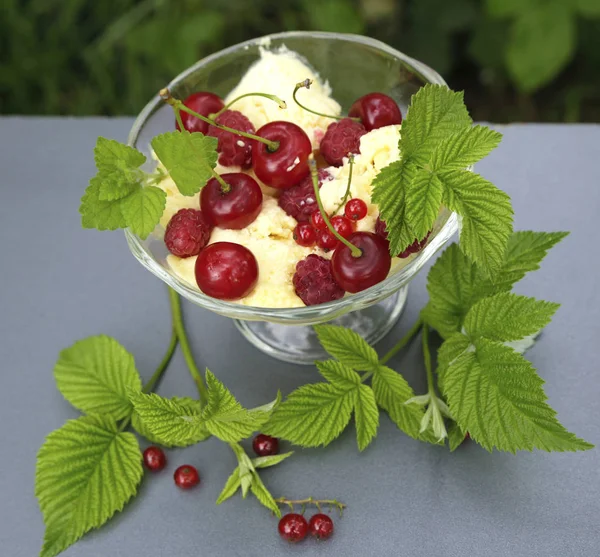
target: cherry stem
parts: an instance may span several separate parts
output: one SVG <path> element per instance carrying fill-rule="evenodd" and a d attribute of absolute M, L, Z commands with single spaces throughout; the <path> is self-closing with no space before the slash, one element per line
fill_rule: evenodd
<path fill-rule="evenodd" d="M 185 112 L 211 125 L 239 136 L 258 141 L 264 143 L 273 152 L 279 148 L 279 142 L 266 139 L 256 135 L 247 133 L 224 125 L 218 124 L 213 120 L 196 112 L 188 107 L 180 100 L 173 97 L 168 89 L 164 88 L 160 90 L 159 94 L 163 100 L 174 108 Z M 183 132 L 184 128 L 180 123 L 180 128 Z"/>
<path fill-rule="evenodd" d="M 274 500 L 276 504 L 287 505 L 293 513 L 294 509 L 294 505 L 300 505 L 302 508 L 302 513 L 304 513 L 306 506 L 312 504 L 321 512 L 321 505 L 329 505 L 331 508 L 336 507 L 342 517 L 343 510 L 347 505 L 335 499 L 316 499 L 312 497 L 309 497 L 305 499 L 291 500 L 284 497 L 279 498 Z"/>
<path fill-rule="evenodd" d="M 392 358 L 409 343 L 412 339 L 420 330 L 423 326 L 423 321 L 419 318 L 405 336 L 400 339 L 380 360 L 380 364 L 384 365 Z"/>
<path fill-rule="evenodd" d="M 210 118 L 215 119 L 228 109 L 235 103 L 241 99 L 247 97 L 254 96 L 258 96 L 266 98 L 272 100 L 278 104 L 280 109 L 286 109 L 287 105 L 285 101 L 274 95 L 258 92 L 252 92 L 243 94 L 235 98 L 227 104 L 221 109 L 216 113 L 210 115 Z"/>
<path fill-rule="evenodd" d="M 313 187 L 319 210 L 322 216 L 324 221 L 331 232 L 336 238 L 350 249 L 352 256 L 357 258 L 362 256 L 362 251 L 360 249 L 338 233 L 333 226 L 323 206 L 318 185 L 318 174 L 316 162 L 314 159 L 314 155 L 311 153 L 308 161 L 310 168 Z"/>
<path fill-rule="evenodd" d="M 354 155 L 350 153 L 349 158 L 349 163 L 350 167 L 347 185 L 346 191 L 339 204 L 332 214 L 332 215 L 336 215 L 339 210 L 343 207 L 347 199 L 350 195 L 352 177 L 354 161 Z"/>
<path fill-rule="evenodd" d="M 348 117 L 347 116 L 338 116 L 322 113 L 309 108 L 301 103 L 297 98 L 297 93 L 299 89 L 304 88 L 309 89 L 313 82 L 313 81 L 307 78 L 303 81 L 296 84 L 293 93 L 293 99 L 298 106 L 307 111 L 316 115 L 337 120 L 341 120 Z M 352 120 L 360 122 L 360 118 L 354 117 L 349 117 Z"/>

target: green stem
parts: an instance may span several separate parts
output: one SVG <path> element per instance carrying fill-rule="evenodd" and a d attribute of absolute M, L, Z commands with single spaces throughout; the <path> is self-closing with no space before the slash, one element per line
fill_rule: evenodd
<path fill-rule="evenodd" d="M 429 347 L 429 341 L 428 336 L 429 330 L 428 326 L 424 323 L 422 334 L 422 341 L 424 362 L 426 371 L 428 388 L 429 393 L 432 395 L 432 399 L 435 395 L 435 391 L 433 375 L 431 360 L 431 355 Z"/>
<path fill-rule="evenodd" d="M 287 105 L 285 101 L 274 95 L 258 92 L 252 92 L 243 94 L 235 98 L 227 104 L 220 110 L 216 113 L 210 115 L 211 119 L 215 119 L 228 109 L 235 103 L 243 98 L 253 96 L 258 96 L 266 98 L 272 100 L 278 104 L 280 109 L 286 109 Z"/>
<path fill-rule="evenodd" d="M 396 345 L 381 358 L 380 363 L 384 365 L 392 358 L 409 343 L 412 339 L 419 331 L 423 325 L 423 321 L 419 318 L 405 336 L 400 339 Z"/>
<path fill-rule="evenodd" d="M 205 404 L 208 397 L 208 392 L 201 375 L 195 363 L 185 329 L 182 317 L 181 307 L 179 295 L 170 287 L 169 291 L 173 324 L 175 330 L 180 343 L 185 360 L 191 375 L 197 387 L 201 403 Z"/>
<path fill-rule="evenodd" d="M 361 379 L 361 383 L 364 383 L 375 373 L 372 371 L 365 373 L 365 375 L 363 375 Z"/>
<path fill-rule="evenodd" d="M 362 252 L 360 249 L 338 233 L 333 226 L 323 206 L 318 185 L 318 174 L 316 162 L 313 155 L 311 154 L 308 160 L 311 172 L 313 187 L 319 210 L 322 216 L 324 221 L 331 232 L 337 239 L 349 248 L 353 257 L 362 257 Z"/>
<path fill-rule="evenodd" d="M 354 162 L 354 155 L 350 153 L 349 158 L 349 163 L 350 167 L 346 191 L 339 204 L 332 214 L 332 216 L 335 216 L 339 210 L 343 207 L 347 199 L 350 195 L 352 177 Z"/>
<path fill-rule="evenodd" d="M 319 112 L 309 108 L 301 103 L 297 98 L 297 93 L 299 89 L 304 88 L 309 89 L 313 82 L 313 81 L 307 78 L 303 81 L 296 84 L 293 93 L 293 99 L 298 106 L 307 111 L 316 115 L 337 120 L 341 120 L 348 117 L 347 116 L 336 116 Z M 353 117 L 349 117 L 352 120 L 360 122 L 360 118 Z"/>

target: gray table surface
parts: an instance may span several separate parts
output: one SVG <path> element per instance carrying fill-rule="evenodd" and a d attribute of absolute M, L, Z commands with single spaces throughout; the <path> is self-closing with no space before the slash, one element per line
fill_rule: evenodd
<path fill-rule="evenodd" d="M 255 500 L 235 498 L 218 507 L 213 503 L 236 462 L 228 447 L 215 440 L 169 453 L 170 469 L 187 462 L 197 465 L 204 479 L 200 488 L 185 493 L 175 489 L 170 472 L 144 479 L 138 497 L 106 526 L 90 534 L 63 554 L 67 557 L 217 556 L 222 557 L 271 555 L 418 556 L 595 556 L 599 554 L 600 449 L 578 454 L 490 454 L 470 443 L 454 453 L 416 442 L 399 433 L 387 417 L 382 417 L 379 435 L 369 450 L 359 455 L 350 430 L 325 450 L 302 450 L 279 467 L 265 471 L 263 478 L 275 495 L 337 497 L 349 505 L 332 541 L 289 546 L 277 537 L 276 522 Z M 125 140 L 132 119 L 4 118 L 0 120 L 0 226 L 2 242 L 1 285 L 0 494 L 0 555 L 8 557 L 35 557 L 43 537 L 43 524 L 34 495 L 35 455 L 46 434 L 77 415 L 55 388 L 52 371 L 59 350 L 86 336 L 102 333 L 114 336 L 135 355 L 139 371 L 148 378 L 168 343 L 169 319 L 166 287 L 131 257 L 121 232 L 82 231 L 77 210 L 80 196 L 94 170 L 92 152 L 98 134 Z M 564 304 L 529 356 L 546 380 L 548 397 L 566 426 L 590 442 L 600 444 L 600 359 L 598 353 L 600 298 L 598 286 L 597 216 L 600 210 L 600 126 L 514 125 L 500 128 L 506 135 L 500 147 L 477 170 L 513 196 L 517 229 L 571 230 L 573 234 L 549 255 L 540 270 L 523 280 L 519 291 Z M 285 394 L 300 384 L 318 379 L 314 368 L 283 364 L 259 352 L 241 338 L 230 320 L 185 303 L 184 308 L 198 364 L 212 369 L 247 406 L 271 401 L 278 386 Z M 384 351 L 410 326 L 426 299 L 424 271 L 413 283 L 404 317 L 379 348 Z M 193 394 L 193 386 L 179 352 L 158 391 L 164 396 Z M 416 344 L 393 362 L 422 393 L 425 379 Z"/>

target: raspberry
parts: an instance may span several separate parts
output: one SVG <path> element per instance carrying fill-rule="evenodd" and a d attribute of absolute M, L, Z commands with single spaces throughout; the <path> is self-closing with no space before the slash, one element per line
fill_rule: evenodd
<path fill-rule="evenodd" d="M 427 242 L 430 235 L 431 231 L 421 240 L 414 239 L 416 240 L 402 252 L 396 256 L 402 258 L 406 258 L 413 254 L 417 253 L 423 249 Z M 387 240 L 388 236 L 385 221 L 382 221 L 378 216 L 375 226 L 375 234 L 376 234 Z"/>
<path fill-rule="evenodd" d="M 317 202 L 315 198 L 313 184 L 310 174 L 297 185 L 283 191 L 280 196 L 278 202 L 280 207 L 290 216 L 294 218 L 299 222 L 308 222 L 312 213 L 318 210 Z M 326 181 L 331 179 L 330 174 L 325 170 L 319 170 L 318 175 L 318 180 L 319 188 Z"/>
<path fill-rule="evenodd" d="M 338 122 L 334 122 L 329 125 L 320 145 L 320 149 L 321 153 L 327 162 L 333 166 L 342 166 L 344 157 L 346 157 L 350 154 L 360 154 L 360 138 L 367 133 L 364 125 L 349 118 L 344 118 Z"/>
<path fill-rule="evenodd" d="M 383 221 L 378 217 L 376 221 L 375 228 L 375 234 L 376 234 L 387 240 L 388 238 L 388 233 L 386 229 L 386 225 L 384 221 Z"/>
<path fill-rule="evenodd" d="M 333 278 L 330 261 L 320 256 L 314 254 L 310 254 L 304 259 L 299 261 L 296 266 L 296 270 L 293 279 L 294 288 L 296 293 L 307 306 L 318 304 L 339 299 L 344 296 L 344 291 Z"/>
<path fill-rule="evenodd" d="M 224 167 L 237 166 L 248 169 L 251 165 L 252 155 L 252 141 L 246 138 L 218 128 L 214 126 L 209 126 L 207 135 L 218 138 L 219 163 Z M 255 128 L 247 117 L 239 111 L 231 110 L 226 110 L 215 119 L 216 123 L 241 131 L 254 134 Z"/>
<path fill-rule="evenodd" d="M 179 257 L 186 258 L 192 256 L 197 255 L 208 242 L 211 234 L 212 228 L 204 215 L 200 210 L 192 209 L 181 209 L 172 217 L 167 226 L 164 237 L 165 244 L 171 253 Z"/>

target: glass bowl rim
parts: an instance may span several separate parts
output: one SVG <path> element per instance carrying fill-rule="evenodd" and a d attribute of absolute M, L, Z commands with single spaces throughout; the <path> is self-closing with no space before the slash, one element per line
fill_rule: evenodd
<path fill-rule="evenodd" d="M 209 297 L 183 280 L 172 275 L 149 254 L 138 237 L 129 230 L 125 229 L 126 240 L 132 253 L 144 267 L 184 297 L 205 308 L 220 314 L 241 319 L 262 319 L 268 321 L 308 321 L 312 318 L 322 319 L 326 315 L 340 315 L 352 310 L 353 306 L 369 305 L 371 299 L 380 300 L 392 294 L 408 282 L 424 265 L 453 235 L 458 229 L 458 218 L 456 213 L 451 213 L 447 220 L 432 240 L 401 270 L 390 275 L 383 281 L 365 290 L 334 301 L 311 306 L 284 308 L 275 308 L 243 305 L 233 301 L 224 301 Z M 299 38 L 304 37 L 355 42 L 372 47 L 391 55 L 417 70 L 426 82 L 443 85 L 447 85 L 443 78 L 433 69 L 378 40 L 363 35 L 310 31 L 289 31 L 267 35 L 241 42 L 206 56 L 182 72 L 169 82 L 167 87 L 171 88 L 205 65 L 225 55 L 253 46 L 268 46 L 269 41 L 294 37 Z M 148 119 L 163 101 L 157 93 L 146 105 L 136 118 L 128 136 L 128 145 L 134 147 L 138 136 Z"/>

